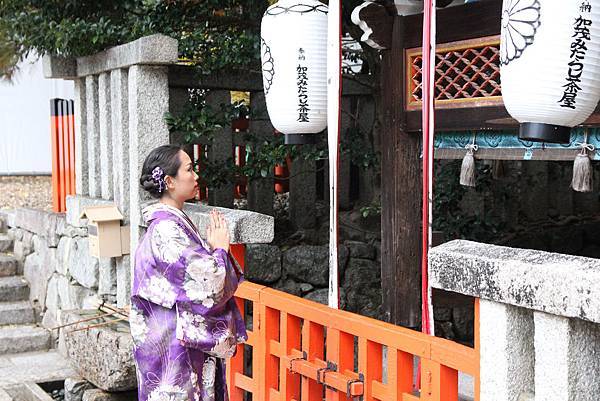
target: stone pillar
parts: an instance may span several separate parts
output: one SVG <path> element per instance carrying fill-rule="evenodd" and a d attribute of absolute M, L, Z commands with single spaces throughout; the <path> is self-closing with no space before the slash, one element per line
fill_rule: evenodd
<path fill-rule="evenodd" d="M 104 199 L 113 199 L 113 194 L 113 153 L 111 115 L 112 117 L 111 102 L 111 85 L 109 73 L 100 73 L 98 80 L 98 93 L 100 146 L 100 175 L 101 197 Z"/>
<path fill-rule="evenodd" d="M 84 78 L 74 80 L 74 89 L 75 93 L 74 106 L 75 134 L 75 169 L 76 191 L 76 195 L 88 195 L 89 191 L 88 180 L 87 138 L 86 97 L 86 83 Z"/>
<path fill-rule="evenodd" d="M 139 178 L 144 160 L 150 151 L 156 147 L 170 143 L 168 128 L 164 119 L 164 115 L 169 109 L 168 68 L 139 65 L 135 65 L 129 68 L 128 78 L 129 142 L 129 179 L 131 240 L 130 245 L 131 253 L 135 252 L 141 233 L 140 227 L 142 220 L 140 206 L 143 201 L 151 198 L 139 185 Z M 120 280 L 117 285 L 130 289 L 130 284 Z M 127 297 L 122 294 L 120 298 L 122 303 Z M 133 268 L 133 258 L 129 258 L 131 268 Z M 130 281 L 130 271 L 126 281 Z"/>
<path fill-rule="evenodd" d="M 128 74 L 126 69 L 116 69 L 111 72 L 112 134 L 114 167 L 113 174 L 114 200 L 124 217 L 123 225 L 127 225 L 130 221 L 130 204 L 129 139 L 128 90 Z M 117 306 L 122 307 L 129 304 L 130 290 L 130 259 L 127 255 L 120 258 L 116 258 Z"/>
<path fill-rule="evenodd" d="M 112 110 L 111 129 L 113 149 L 112 157 L 113 163 L 113 175 L 114 201 L 124 216 L 124 224 L 129 224 L 129 129 L 128 125 L 129 121 L 128 110 L 128 86 L 127 71 L 123 69 L 111 70 L 111 104 Z"/>
<path fill-rule="evenodd" d="M 233 144 L 232 139 L 232 132 L 231 127 L 224 127 L 214 133 L 214 138 L 210 146 L 208 157 L 211 162 L 220 162 L 232 157 Z M 227 208 L 233 208 L 234 192 L 234 187 L 232 183 L 222 185 L 220 188 L 209 188 L 209 204 L 215 206 Z M 218 110 L 221 104 L 230 104 L 231 100 L 230 92 L 223 90 L 212 90 L 207 97 L 207 104 L 211 105 L 214 110 Z"/>
<path fill-rule="evenodd" d="M 534 357 L 533 340 L 534 332 L 532 311 L 508 305 L 484 300 L 480 300 L 480 401 L 516 401 L 521 393 L 534 390 Z"/>
<path fill-rule="evenodd" d="M 340 152 L 338 163 L 338 206 L 340 210 L 349 210 L 351 207 L 350 191 L 351 183 L 351 174 L 350 170 L 351 166 L 351 155 L 348 153 L 344 153 Z M 341 107 L 343 111 L 341 118 L 341 127 L 340 142 L 347 138 L 348 130 L 355 126 L 352 116 L 354 109 L 353 104 L 354 100 L 353 97 L 347 96 L 343 96 L 341 102 Z M 326 170 L 324 174 L 325 190 L 324 197 L 326 201 L 329 201 L 330 194 L 329 191 L 329 174 Z"/>
<path fill-rule="evenodd" d="M 258 178 L 250 181 L 248 185 L 248 209 L 263 214 L 274 215 L 274 179 L 270 178 Z M 250 123 L 250 132 L 261 140 L 264 139 L 273 138 L 273 128 L 267 115 L 264 92 L 251 92 L 251 107 L 253 114 L 253 118 Z"/>
<path fill-rule="evenodd" d="M 290 219 L 298 228 L 313 228 L 316 223 L 316 210 L 315 206 L 316 198 L 316 162 L 312 160 L 305 160 L 301 157 L 293 160 L 290 175 L 289 211 Z M 329 191 L 328 187 L 325 191 Z"/>
<path fill-rule="evenodd" d="M 369 140 L 368 136 L 372 129 L 375 118 L 375 103 L 372 97 L 362 96 L 356 98 L 357 104 L 357 112 L 358 120 L 357 122 L 366 144 Z M 361 168 L 359 171 L 359 199 L 362 204 L 368 204 L 372 202 L 376 188 L 380 187 L 378 180 L 381 180 L 375 173 L 374 169 L 365 170 Z M 379 151 L 380 145 L 376 142 L 373 144 L 375 152 Z M 374 140 L 377 141 L 377 135 L 374 135 Z M 387 133 L 381 133 L 385 135 Z"/>
<path fill-rule="evenodd" d="M 87 148 L 88 170 L 88 185 L 90 197 L 99 197 L 101 194 L 100 171 L 100 129 L 99 118 L 98 95 L 98 81 L 97 76 L 86 76 L 86 94 Z"/>
<path fill-rule="evenodd" d="M 578 319 L 568 318 L 549 314 L 542 312 L 534 312 L 535 330 L 535 401 L 553 401 L 560 400 L 579 401 L 590 400 L 592 395 L 600 395 L 600 324 L 595 324 Z"/>

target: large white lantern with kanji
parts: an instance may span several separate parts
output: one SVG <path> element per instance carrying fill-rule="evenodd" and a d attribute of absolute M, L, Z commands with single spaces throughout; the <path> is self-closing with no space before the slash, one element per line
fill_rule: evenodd
<path fill-rule="evenodd" d="M 594 110 L 600 98 L 600 0 L 503 0 L 500 54 L 502 94 L 507 111 L 520 123 L 519 137 L 524 140 L 563 143 L 569 142 L 571 128 L 584 122 Z"/>
<path fill-rule="evenodd" d="M 285 134 L 285 144 L 294 144 L 315 143 L 317 138 L 316 134 L 322 132 L 327 125 L 327 6 L 316 0 L 280 0 L 267 9 L 263 16 L 261 27 L 261 54 L 264 89 L 268 113 L 272 124 L 279 131 Z"/>

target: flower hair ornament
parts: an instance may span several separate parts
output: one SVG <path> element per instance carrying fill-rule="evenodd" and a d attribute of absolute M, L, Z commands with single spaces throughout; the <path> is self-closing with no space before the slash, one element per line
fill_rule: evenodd
<path fill-rule="evenodd" d="M 159 188 L 158 187 L 158 192 L 161 193 L 166 189 L 166 184 L 164 178 L 164 172 L 160 166 L 156 166 L 152 171 L 152 178 L 154 182 L 158 184 Z"/>

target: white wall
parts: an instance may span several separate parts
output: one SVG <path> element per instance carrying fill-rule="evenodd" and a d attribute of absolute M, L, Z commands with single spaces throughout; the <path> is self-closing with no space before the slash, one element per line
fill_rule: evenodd
<path fill-rule="evenodd" d="M 11 174 L 49 174 L 51 170 L 50 113 L 50 99 L 55 97 L 73 99 L 73 81 L 43 79 L 41 59 L 36 61 L 36 57 L 32 57 L 21 63 L 19 71 L 11 82 L 0 82 L 0 175 Z"/>

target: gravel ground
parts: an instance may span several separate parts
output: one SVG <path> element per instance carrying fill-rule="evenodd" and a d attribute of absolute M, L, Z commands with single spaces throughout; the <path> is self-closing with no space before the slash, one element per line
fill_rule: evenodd
<path fill-rule="evenodd" d="M 52 211 L 52 188 L 50 176 L 0 176 L 0 209 L 10 209 L 20 207 L 26 207 Z"/>

